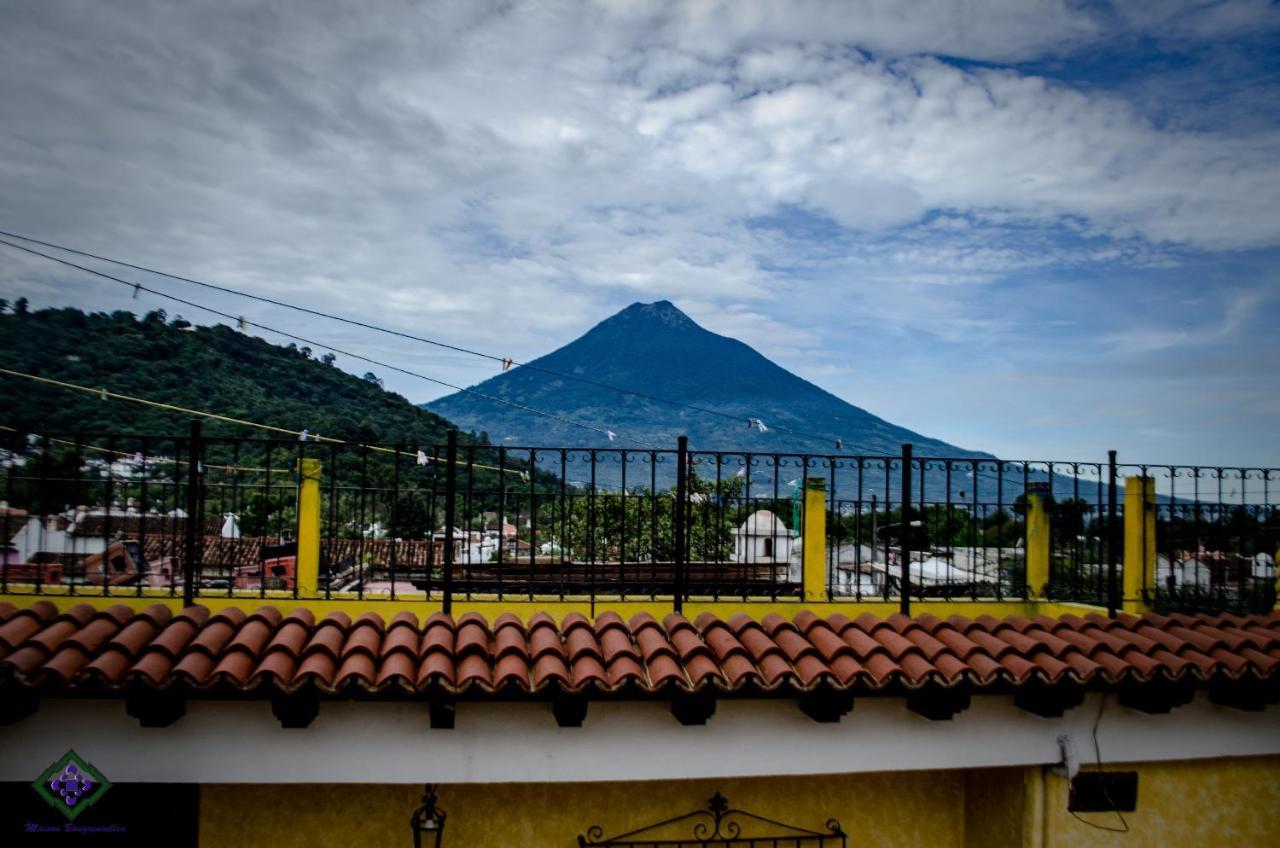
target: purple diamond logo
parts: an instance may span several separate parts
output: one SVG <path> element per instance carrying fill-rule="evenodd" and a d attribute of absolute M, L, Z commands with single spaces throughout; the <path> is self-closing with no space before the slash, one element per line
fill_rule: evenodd
<path fill-rule="evenodd" d="M 50 767 L 32 784 L 32 788 L 51 806 L 63 813 L 70 820 L 74 820 L 79 814 L 99 800 L 111 785 L 105 777 L 89 763 L 72 750 L 68 752 Z"/>

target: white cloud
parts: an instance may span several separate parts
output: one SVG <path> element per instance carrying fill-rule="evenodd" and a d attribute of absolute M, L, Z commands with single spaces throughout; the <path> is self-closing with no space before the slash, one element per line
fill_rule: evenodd
<path fill-rule="evenodd" d="M 10 228 L 430 335 L 522 356 L 545 352 L 630 300 L 676 299 L 710 326 L 802 363 L 849 325 L 998 344 L 1021 329 L 971 290 L 996 281 L 1052 269 L 1105 264 L 1147 268 L 1178 262 L 1181 251 L 1231 251 L 1280 245 L 1280 136 L 1269 122 L 1232 132 L 1151 119 L 1117 93 L 1056 83 L 1024 72 L 944 62 L 937 54 L 982 62 L 1057 59 L 1139 33 L 1186 40 L 1271 26 L 1273 8 L 1256 2 L 1191 4 L 1155 18 L 1130 5 L 1112 13 L 1064 0 L 789 2 L 444 4 L 385 7 L 341 3 L 322 16 L 309 5 L 204 4 L 26 4 L 11 11 L 0 34 L 0 221 Z M 857 308 L 799 325 L 803 304 L 829 302 Z M 28 291 L 37 277 L 5 254 L 0 273 Z M 1178 328 L 1152 327 L 1167 342 Z M 426 357 L 402 346 L 396 356 Z"/>

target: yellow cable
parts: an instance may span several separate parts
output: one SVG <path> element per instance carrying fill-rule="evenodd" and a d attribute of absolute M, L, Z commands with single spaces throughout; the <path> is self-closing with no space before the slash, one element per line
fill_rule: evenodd
<path fill-rule="evenodd" d="M 136 453 L 109 449 L 98 446 L 61 439 L 37 433 L 32 433 L 41 438 L 52 442 L 102 453 L 125 457 L 134 457 Z M 205 463 L 201 463 L 203 468 L 209 468 L 232 472 L 264 472 L 291 473 L 291 469 L 279 468 L 240 467 Z M 179 465 L 189 465 L 188 461 L 174 459 L 161 456 L 150 456 L 145 458 L 146 462 L 154 464 L 165 463 L 171 463 Z M 0 430 L 15 433 L 21 432 L 14 428 L 0 425 Z"/>
<path fill-rule="evenodd" d="M 311 434 L 304 430 L 292 430 L 214 413 L 191 409 L 166 403 L 114 392 L 101 388 L 93 388 L 0 367 L 0 374 L 28 379 L 63 388 L 141 404 L 184 414 L 193 415 L 249 427 L 258 428 L 292 436 L 300 436 L 307 432 L 307 440 L 360 447 L 373 451 L 417 458 L 415 454 L 382 446 L 346 442 L 339 439 Z M 500 472 L 516 472 L 523 476 L 526 472 L 471 462 L 471 467 Z M 427 462 L 440 462 L 441 460 L 428 456 Z M 455 460 L 455 464 L 466 467 L 466 463 Z"/>

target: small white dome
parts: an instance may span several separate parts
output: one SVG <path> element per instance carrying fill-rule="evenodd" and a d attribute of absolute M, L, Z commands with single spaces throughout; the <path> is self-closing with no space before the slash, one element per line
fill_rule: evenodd
<path fill-rule="evenodd" d="M 789 536 L 790 532 L 783 522 L 773 513 L 768 510 L 758 510 L 748 517 L 738 530 L 742 534 L 758 536 L 775 536 L 782 537 Z"/>

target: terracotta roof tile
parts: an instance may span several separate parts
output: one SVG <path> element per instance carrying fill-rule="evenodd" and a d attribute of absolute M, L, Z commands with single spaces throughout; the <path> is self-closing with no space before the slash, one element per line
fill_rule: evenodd
<path fill-rule="evenodd" d="M 583 653 L 573 660 L 571 668 L 573 688 L 577 689 L 589 684 L 607 687 L 609 680 L 603 665 L 597 656 L 591 653 Z"/>
<path fill-rule="evenodd" d="M 330 687 L 335 676 L 337 668 L 335 659 L 329 652 L 318 650 L 306 655 L 299 665 L 294 678 L 294 684 L 309 683 L 325 688 Z"/>
<path fill-rule="evenodd" d="M 573 663 L 585 657 L 592 657 L 599 663 L 603 658 L 603 652 L 591 627 L 585 623 L 568 628 L 565 634 L 565 642 L 569 657 Z"/>
<path fill-rule="evenodd" d="M 530 671 L 527 657 L 521 653 L 508 653 L 497 660 L 494 670 L 494 682 L 497 687 L 515 685 L 525 690 L 531 690 Z"/>
<path fill-rule="evenodd" d="M 627 658 L 634 662 L 638 662 L 640 658 L 639 652 L 633 644 L 624 624 L 606 627 L 599 631 L 599 642 L 607 662 L 613 663 L 620 659 Z"/>
<path fill-rule="evenodd" d="M 339 668 L 333 683 L 334 688 L 341 688 L 354 685 L 372 688 L 375 681 L 376 667 L 373 655 L 360 648 L 348 653 Z"/>
<path fill-rule="evenodd" d="M 345 659 L 358 652 L 371 660 L 379 656 L 383 637 L 380 620 L 376 623 L 361 619 L 347 634 L 346 640 L 340 652 L 340 657 Z"/>
<path fill-rule="evenodd" d="M 65 681 L 70 680 L 88 664 L 91 653 L 82 649 L 77 645 L 70 644 L 57 652 L 54 656 L 39 667 L 38 671 L 44 675 L 53 674 Z M 122 659 L 120 664 L 127 668 L 127 662 Z"/>
<path fill-rule="evenodd" d="M 637 659 L 628 655 L 618 655 L 608 663 L 607 668 L 610 688 L 616 689 L 626 684 L 644 682 L 644 668 Z"/>
<path fill-rule="evenodd" d="M 1257 681 L 1273 696 L 1280 687 L 1280 619 L 1276 616 L 1063 616 L 1059 618 L 890 616 L 797 613 L 793 620 L 771 613 L 758 620 L 740 613 L 726 621 L 706 612 L 692 621 L 673 613 L 661 621 L 644 612 L 626 620 L 610 611 L 591 621 L 576 612 L 559 621 L 543 612 L 526 618 L 507 612 L 491 622 L 473 612 L 456 619 L 437 612 L 422 620 L 407 611 L 388 620 L 375 611 L 353 618 L 337 611 L 320 618 L 303 606 L 285 615 L 270 605 L 254 610 L 189 608 L 175 615 L 158 603 L 137 613 L 120 604 L 100 611 L 81 603 L 60 614 L 47 600 L 24 607 L 0 602 L 0 676 L 51 695 L 81 687 L 123 692 L 126 684 L 165 687 L 177 684 L 215 695 L 225 689 L 287 691 L 309 686 L 333 695 L 351 690 L 406 695 L 437 687 L 459 694 L 469 691 L 620 690 L 658 693 L 669 687 L 807 691 L 823 685 L 872 691 L 900 685 L 916 690 L 934 686 L 1017 687 L 1038 681 L 1130 686 L 1165 678 L 1207 685 L 1216 680 Z"/>
<path fill-rule="evenodd" d="M 214 657 L 200 651 L 193 651 L 186 654 L 174 667 L 172 672 L 175 677 L 188 684 L 197 687 L 203 685 L 214 668 L 215 661 Z"/>
<path fill-rule="evenodd" d="M 375 683 L 378 688 L 393 686 L 398 686 L 404 689 L 409 689 L 413 687 L 417 663 L 416 657 L 409 653 L 398 650 L 390 653 L 384 653 Z"/>
<path fill-rule="evenodd" d="M 457 686 L 464 689 L 471 685 L 477 685 L 483 688 L 492 688 L 492 669 L 487 655 L 473 650 L 466 655 L 461 657 L 457 664 Z"/>
<path fill-rule="evenodd" d="M 456 682 L 456 669 L 452 656 L 441 651 L 431 651 L 422 659 L 415 682 L 420 687 L 439 685 L 453 687 Z"/>
<path fill-rule="evenodd" d="M 265 677 L 274 678 L 282 687 L 287 685 L 292 679 L 297 666 L 297 661 L 294 655 L 284 651 L 274 651 L 267 654 L 254 671 L 254 677 Z"/>
<path fill-rule="evenodd" d="M 0 628 L 0 652 L 14 649 L 32 635 L 42 629 L 44 625 L 56 615 L 56 607 L 48 601 L 39 601 L 31 607 L 20 610 L 11 615 Z"/>
<path fill-rule="evenodd" d="M 532 672 L 533 683 L 535 688 L 539 689 L 555 683 L 567 688 L 571 685 L 571 680 L 568 667 L 562 655 L 551 653 L 545 653 L 534 661 Z"/>
<path fill-rule="evenodd" d="M 254 669 L 254 656 L 244 650 L 232 650 L 227 652 L 219 662 L 214 666 L 211 677 L 214 682 L 224 682 L 238 688 L 245 688 Z"/>

